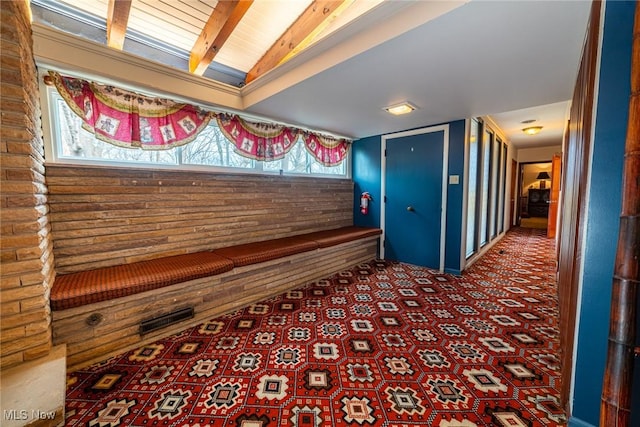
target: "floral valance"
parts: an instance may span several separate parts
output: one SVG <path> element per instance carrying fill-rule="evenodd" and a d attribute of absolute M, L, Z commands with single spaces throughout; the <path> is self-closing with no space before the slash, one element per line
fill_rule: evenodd
<path fill-rule="evenodd" d="M 49 72 L 54 84 L 60 94 L 70 107 L 83 121 L 83 127 L 94 134 L 99 139 L 125 148 L 165 149 L 186 144 L 196 138 L 198 134 L 208 123 L 211 117 L 209 113 L 194 106 L 165 99 L 145 96 L 122 89 L 74 78 L 66 77 L 54 72 Z"/>
<path fill-rule="evenodd" d="M 346 139 L 338 139 L 314 133 L 306 133 L 302 135 L 304 143 L 308 151 L 313 155 L 316 160 L 325 166 L 334 166 L 340 164 L 344 159 L 348 153 L 349 143 Z"/>
<path fill-rule="evenodd" d="M 149 97 L 123 89 L 65 76 L 50 71 L 51 80 L 66 103 L 83 121 L 83 127 L 94 134 L 97 139 L 122 147 L 161 150 L 183 145 L 194 140 L 213 118 L 217 119 L 218 126 L 240 155 L 260 161 L 273 161 L 282 159 L 298 140 L 302 139 L 308 152 L 319 162 L 326 166 L 334 166 L 340 164 L 347 154 L 350 141 L 323 135 L 280 124 L 249 121 L 237 115 L 209 112 L 198 107 L 161 98 Z"/>
<path fill-rule="evenodd" d="M 266 161 L 270 161 L 282 159 L 285 155 L 293 146 L 298 138 L 298 131 L 294 128 L 292 128 L 281 125 L 266 123 L 251 122 L 243 119 L 236 115 L 222 114 L 217 114 L 217 118 L 218 126 L 235 147 L 237 152 L 243 156 L 258 160 Z"/>
<path fill-rule="evenodd" d="M 219 127 L 235 147 L 236 151 L 243 156 L 262 161 L 271 161 L 283 158 L 296 142 L 301 137 L 309 153 L 319 162 L 325 166 L 334 166 L 340 164 L 344 159 L 348 151 L 349 143 L 346 139 L 338 139 L 310 132 L 300 131 L 294 128 L 276 124 L 247 121 L 236 115 L 222 114 L 217 114 L 217 120 Z"/>

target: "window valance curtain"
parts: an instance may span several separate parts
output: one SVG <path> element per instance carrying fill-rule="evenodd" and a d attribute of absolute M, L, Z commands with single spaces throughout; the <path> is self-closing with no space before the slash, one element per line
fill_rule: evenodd
<path fill-rule="evenodd" d="M 290 150 L 299 138 L 301 138 L 308 152 L 319 162 L 325 166 L 334 166 L 340 164 L 344 159 L 348 151 L 349 142 L 345 139 L 338 139 L 277 124 L 247 121 L 236 115 L 222 114 L 216 114 L 219 127 L 235 147 L 237 152 L 243 156 L 258 160 L 267 161 L 280 160 Z"/>
<path fill-rule="evenodd" d="M 314 133 L 303 133 L 303 140 L 306 147 L 310 154 L 313 155 L 316 160 L 325 166 L 333 166 L 341 163 L 348 153 L 349 143 L 346 139 L 338 139 Z"/>
<path fill-rule="evenodd" d="M 270 161 L 282 159 L 285 155 L 293 146 L 297 140 L 299 133 L 295 128 L 291 128 L 280 125 L 247 121 L 236 115 L 222 114 L 217 114 L 217 122 L 219 127 L 225 135 L 235 147 L 237 152 L 243 156 L 258 160 L 266 161 Z"/>
<path fill-rule="evenodd" d="M 94 134 L 98 139 L 121 147 L 154 150 L 168 149 L 189 143 L 215 118 L 220 129 L 240 155 L 260 161 L 273 161 L 282 159 L 298 140 L 302 140 L 309 153 L 324 166 L 334 166 L 340 164 L 346 156 L 350 141 L 279 124 L 248 121 L 234 114 L 209 112 L 195 106 L 165 99 L 146 96 L 122 89 L 66 76 L 50 71 L 51 80 L 66 103 L 83 121 L 83 127 Z"/>
<path fill-rule="evenodd" d="M 122 89 L 74 78 L 62 76 L 58 73 L 50 72 L 53 83 L 60 94 L 69 106 L 83 121 L 83 127 L 94 134 L 97 139 L 122 147 L 158 150 L 171 148 L 191 142 L 209 122 L 211 118 L 209 113 L 197 107 L 165 99 L 145 96 Z"/>

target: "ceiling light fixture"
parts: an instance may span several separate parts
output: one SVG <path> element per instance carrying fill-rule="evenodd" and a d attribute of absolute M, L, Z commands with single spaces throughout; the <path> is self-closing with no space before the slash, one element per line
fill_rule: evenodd
<path fill-rule="evenodd" d="M 415 106 L 408 102 L 403 102 L 403 103 L 392 105 L 393 106 L 384 107 L 384 110 L 391 114 L 396 115 L 400 115 L 409 113 L 415 110 L 416 108 Z"/>
<path fill-rule="evenodd" d="M 522 130 L 523 132 L 529 135 L 535 135 L 539 133 L 542 129 L 542 126 L 534 126 L 532 127 L 523 128 Z"/>

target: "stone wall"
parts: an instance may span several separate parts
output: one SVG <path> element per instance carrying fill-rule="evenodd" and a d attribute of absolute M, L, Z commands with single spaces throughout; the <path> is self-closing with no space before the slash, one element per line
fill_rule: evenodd
<path fill-rule="evenodd" d="M 174 255 L 214 249 L 227 246 L 352 225 L 353 183 L 347 179 L 335 179 L 178 171 L 107 168 L 57 165 L 48 165 L 47 180 L 49 192 L 50 220 L 54 243 L 55 271 L 62 274 Z"/>
<path fill-rule="evenodd" d="M 26 1 L 3 1 L 1 11 L 1 35 L 0 150 L 1 175 L 0 180 L 1 265 L 0 282 L 0 330 L 1 342 L 0 367 L 3 371 L 7 368 L 48 355 L 52 351 L 49 301 L 48 297 L 54 274 L 53 267 L 52 242 L 48 217 L 47 188 L 45 183 L 44 150 L 41 126 L 41 114 L 36 66 L 33 57 L 29 7 Z"/>

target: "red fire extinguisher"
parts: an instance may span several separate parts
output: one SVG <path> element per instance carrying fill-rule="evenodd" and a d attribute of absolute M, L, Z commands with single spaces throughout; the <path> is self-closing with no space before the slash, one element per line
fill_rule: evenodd
<path fill-rule="evenodd" d="M 373 199 L 372 198 L 371 196 L 368 192 L 364 192 L 361 194 L 360 201 L 360 210 L 363 215 L 367 215 L 368 214 L 369 206 L 369 201 Z"/>

